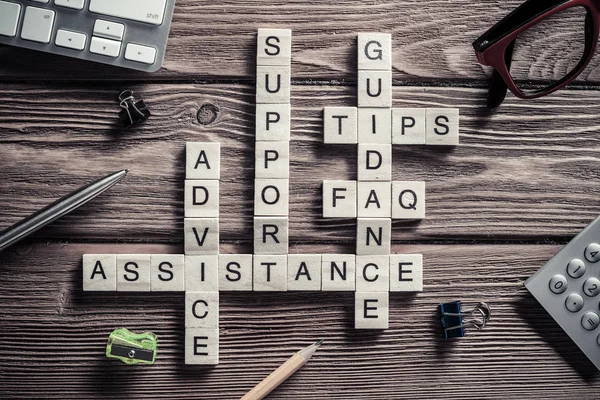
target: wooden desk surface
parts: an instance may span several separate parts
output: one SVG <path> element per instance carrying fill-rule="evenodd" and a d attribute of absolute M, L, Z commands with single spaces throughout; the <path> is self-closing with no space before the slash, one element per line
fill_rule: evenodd
<path fill-rule="evenodd" d="M 452 2 L 338 0 L 334 1 L 206 1 L 178 0 L 164 68 L 158 74 L 148 75 L 6 47 L 0 49 L 0 228 L 7 227 L 67 192 L 103 174 L 123 168 L 132 170 L 126 180 L 98 199 L 0 255 L 0 386 L 3 398 L 162 398 L 237 399 L 298 349 L 321 337 L 326 341 L 312 361 L 270 396 L 275 399 L 554 398 L 595 398 L 600 387 L 599 373 L 521 284 L 600 213 L 600 133 L 600 59 L 598 55 L 572 88 L 537 101 L 520 101 L 509 95 L 505 104 L 493 114 L 484 108 L 488 71 L 476 63 L 470 42 L 521 2 L 456 0 Z M 221 252 L 249 251 L 251 240 L 254 122 L 255 31 L 260 27 L 293 28 L 293 59 L 290 232 L 292 252 L 354 252 L 354 220 L 322 220 L 320 186 L 323 179 L 357 179 L 355 150 L 322 145 L 321 111 L 324 106 L 356 104 L 356 33 L 363 31 L 392 31 L 394 43 L 394 107 L 459 107 L 461 112 L 461 145 L 453 150 L 394 147 L 393 179 L 427 181 L 427 219 L 419 223 L 393 223 L 393 252 L 418 251 L 425 255 L 424 292 L 415 296 L 391 294 L 390 329 L 380 334 L 353 330 L 353 294 L 310 293 L 221 294 L 220 364 L 216 369 L 183 365 L 184 304 L 182 295 L 82 293 L 81 254 L 109 252 L 182 253 L 184 141 L 218 141 L 222 142 Z M 119 326 L 156 332 L 160 339 L 159 360 L 153 367 L 129 367 L 106 359 L 103 354 L 109 332 Z M 438 302 L 458 299 L 472 303 L 485 299 L 493 309 L 493 320 L 483 332 L 470 331 L 465 340 L 443 341 L 437 314 Z M 147 124 L 126 132 L 117 126 L 115 96 L 126 87 L 143 96 L 154 115 Z M 567 64 L 548 69 L 542 59 L 529 71 L 531 78 L 547 78 L 564 74 Z"/>

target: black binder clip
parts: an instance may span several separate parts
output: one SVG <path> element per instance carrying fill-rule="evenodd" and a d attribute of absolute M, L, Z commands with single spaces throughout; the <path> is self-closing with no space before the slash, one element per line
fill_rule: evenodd
<path fill-rule="evenodd" d="M 133 95 L 133 91 L 129 90 L 124 90 L 119 96 L 119 105 L 122 109 L 119 113 L 119 118 L 123 123 L 126 128 L 127 128 L 147 120 L 151 115 L 143 100 L 136 101 L 135 97 Z"/>
<path fill-rule="evenodd" d="M 439 305 L 441 316 L 441 320 L 444 331 L 444 335 L 446 339 L 453 338 L 464 337 L 466 333 L 465 330 L 466 327 L 473 327 L 479 330 L 483 329 L 489 321 L 491 317 L 491 309 L 486 303 L 482 302 L 478 303 L 472 310 L 462 310 L 460 301 L 448 303 L 443 303 Z"/>

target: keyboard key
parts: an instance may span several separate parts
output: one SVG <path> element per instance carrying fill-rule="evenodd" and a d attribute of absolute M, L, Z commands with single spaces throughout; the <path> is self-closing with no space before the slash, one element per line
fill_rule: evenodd
<path fill-rule="evenodd" d="M 129 0 L 125 1 L 121 0 L 90 0 L 90 12 L 126 19 L 157 25 L 161 25 L 163 22 L 166 4 L 166 0 Z"/>
<path fill-rule="evenodd" d="M 85 49 L 87 38 L 88 37 L 84 34 L 61 29 L 57 31 L 55 43 L 58 46 L 72 49 L 81 51 Z"/>
<path fill-rule="evenodd" d="M 585 281 L 585 282 L 583 286 L 583 292 L 589 297 L 594 297 L 600 294 L 600 281 L 596 278 L 590 278 Z"/>
<path fill-rule="evenodd" d="M 570 312 L 575 313 L 579 311 L 583 308 L 584 304 L 584 302 L 583 298 L 579 294 L 573 293 L 568 296 L 565 302 L 565 306 Z"/>
<path fill-rule="evenodd" d="M 123 37 L 125 26 L 121 24 L 102 20 L 96 20 L 93 32 L 94 36 L 101 36 L 107 38 L 122 41 Z"/>
<path fill-rule="evenodd" d="M 21 10 L 21 5 L 15 3 L 0 1 L 0 35 L 5 36 L 14 37 L 16 33 Z"/>
<path fill-rule="evenodd" d="M 594 312 L 586 312 L 582 318 L 581 323 L 583 328 L 589 331 L 592 331 L 596 329 L 600 324 L 600 317 Z"/>
<path fill-rule="evenodd" d="M 596 243 L 591 243 L 593 244 L 588 245 L 585 251 L 585 257 L 589 262 L 594 263 L 600 261 L 600 245 Z"/>
<path fill-rule="evenodd" d="M 97 37 L 92 37 L 91 41 L 90 50 L 91 53 L 117 58 L 120 55 L 121 42 L 106 39 Z"/>
<path fill-rule="evenodd" d="M 45 4 L 49 3 L 49 0 L 32 0 L 32 1 L 40 3 L 47 3 Z"/>
<path fill-rule="evenodd" d="M 567 272 L 572 278 L 577 279 L 584 275 L 586 270 L 586 268 L 585 264 L 582 260 L 578 259 L 573 259 L 568 263 L 567 268 Z"/>
<path fill-rule="evenodd" d="M 55 0 L 56 5 L 68 8 L 79 10 L 83 10 L 84 6 L 85 0 Z"/>
<path fill-rule="evenodd" d="M 156 48 L 150 47 L 129 43 L 126 48 L 125 55 L 125 59 L 132 61 L 143 63 L 151 65 L 155 62 L 156 54 Z"/>
<path fill-rule="evenodd" d="M 51 10 L 28 6 L 25 10 L 25 14 L 21 34 L 21 38 L 27 40 L 43 43 L 49 43 L 50 40 L 55 17 L 55 12 Z"/>
<path fill-rule="evenodd" d="M 566 291 L 568 284 L 567 280 L 566 279 L 563 275 L 558 275 L 557 273 L 550 281 L 549 286 L 551 291 L 556 294 L 560 294 Z"/>

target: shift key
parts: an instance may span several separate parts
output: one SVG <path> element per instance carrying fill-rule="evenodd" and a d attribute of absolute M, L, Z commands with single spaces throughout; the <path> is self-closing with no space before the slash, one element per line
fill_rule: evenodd
<path fill-rule="evenodd" d="M 156 25 L 161 25 L 164 19 L 165 9 L 167 0 L 129 0 L 125 1 L 121 0 L 90 0 L 89 10 L 94 13 L 136 21 Z"/>

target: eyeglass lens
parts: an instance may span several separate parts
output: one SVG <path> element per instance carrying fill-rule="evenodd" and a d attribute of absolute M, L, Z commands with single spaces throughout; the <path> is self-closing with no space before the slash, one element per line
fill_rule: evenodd
<path fill-rule="evenodd" d="M 550 16 L 520 34 L 515 42 L 510 71 L 513 80 L 518 88 L 525 94 L 533 94 L 545 91 L 571 73 L 585 56 L 586 24 L 587 9 L 577 5 Z"/>

